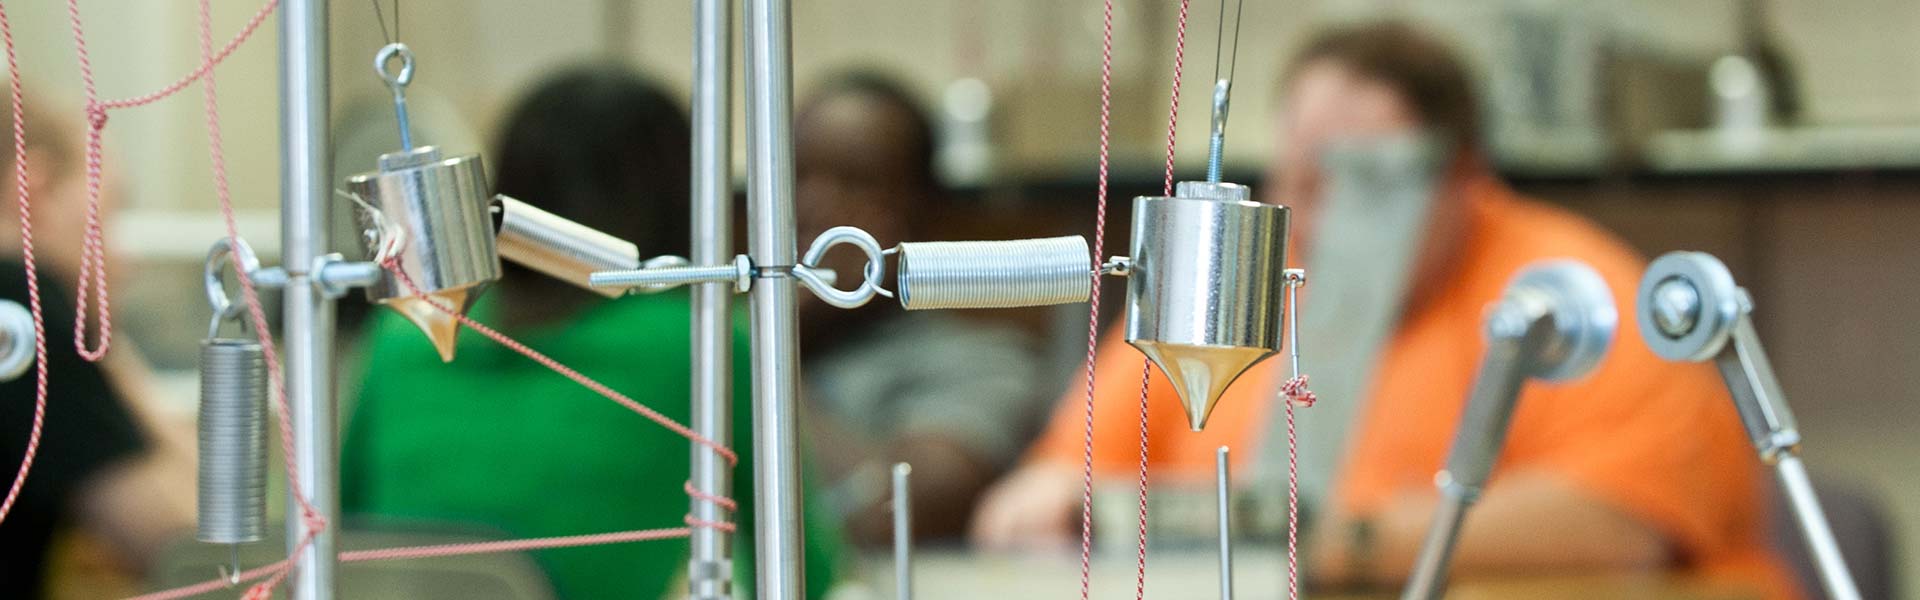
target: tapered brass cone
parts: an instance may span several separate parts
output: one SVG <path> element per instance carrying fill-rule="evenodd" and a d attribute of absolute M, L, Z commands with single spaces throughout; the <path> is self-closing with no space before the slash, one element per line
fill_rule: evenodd
<path fill-rule="evenodd" d="M 1224 391 L 1246 370 L 1276 352 L 1264 348 L 1250 347 L 1207 346 L 1136 340 L 1130 343 L 1146 355 L 1169 379 L 1180 397 L 1192 431 L 1201 431 Z"/>
<path fill-rule="evenodd" d="M 472 300 L 478 296 L 474 287 L 464 287 L 416 296 L 407 296 L 390 299 L 383 303 L 398 312 L 422 330 L 444 362 L 450 362 L 454 357 L 457 345 L 457 338 L 461 325 L 456 317 L 434 306 L 434 304 L 455 310 L 465 314 Z"/>

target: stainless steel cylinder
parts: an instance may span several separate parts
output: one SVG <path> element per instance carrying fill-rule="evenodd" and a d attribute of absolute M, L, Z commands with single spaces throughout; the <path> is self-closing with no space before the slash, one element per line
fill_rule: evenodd
<path fill-rule="evenodd" d="M 576 222 L 568 220 L 508 196 L 496 195 L 492 202 L 497 234 L 495 241 L 500 257 L 584 289 L 609 297 L 618 297 L 627 291 L 621 288 L 595 287 L 589 285 L 589 276 L 596 271 L 634 270 L 640 267 L 639 250 L 635 244 Z"/>
<path fill-rule="evenodd" d="M 897 285 L 900 304 L 907 310 L 963 308 L 995 308 L 1052 305 L 1087 301 L 1090 294 L 1092 262 L 1087 241 L 1081 235 L 1050 238 L 1003 241 L 977 241 L 901 243 L 899 249 Z"/>
<path fill-rule="evenodd" d="M 1281 350 L 1289 208 L 1252 202 L 1248 187 L 1227 183 L 1182 182 L 1176 189 L 1176 197 L 1143 197 L 1135 198 L 1128 294 L 1127 341 L 1148 356 L 1174 384 L 1187 411 L 1191 429 L 1199 432 L 1222 392 L 1248 367 Z"/>
<path fill-rule="evenodd" d="M 349 190 L 379 210 L 388 224 L 404 231 L 405 243 L 399 253 L 399 266 L 422 291 L 429 293 L 459 289 L 478 289 L 500 278 L 500 270 L 490 211 L 491 201 L 480 156 L 471 154 L 444 159 L 438 149 L 430 146 L 381 156 L 378 171 L 356 175 L 348 179 Z M 369 299 L 380 302 L 411 295 L 405 286 L 390 276 L 368 290 Z M 367 214 L 362 213 L 363 226 L 374 227 Z"/>
<path fill-rule="evenodd" d="M 198 432 L 198 526 L 196 538 L 201 542 L 231 544 L 262 540 L 266 528 L 267 430 L 268 381 L 263 349 L 259 343 L 247 340 L 211 339 L 202 341 L 200 368 L 200 402 Z"/>
<path fill-rule="evenodd" d="M 436 148 L 429 146 L 380 156 L 378 171 L 353 176 L 347 181 L 350 191 L 379 212 L 359 211 L 363 226 L 376 233 L 370 254 L 380 255 L 390 236 L 400 236 L 400 245 L 394 252 L 400 268 L 420 291 L 417 295 L 390 273 L 366 290 L 370 300 L 396 308 L 424 331 L 445 360 L 451 360 L 459 327 L 455 319 L 430 305 L 434 302 L 463 313 L 487 286 L 501 275 L 490 209 L 491 201 L 482 164 L 478 154 L 443 158 Z"/>

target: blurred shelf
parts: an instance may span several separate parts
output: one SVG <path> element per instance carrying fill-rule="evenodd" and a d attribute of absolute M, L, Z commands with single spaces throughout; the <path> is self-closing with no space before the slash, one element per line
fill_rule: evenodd
<path fill-rule="evenodd" d="M 1665 175 L 1708 174 L 1771 174 L 1833 171 L 1902 170 L 1920 169 L 1920 127 L 1855 127 L 1822 126 L 1763 130 L 1749 133 L 1698 130 L 1662 132 L 1651 137 L 1642 149 L 1642 158 L 1648 172 Z"/>

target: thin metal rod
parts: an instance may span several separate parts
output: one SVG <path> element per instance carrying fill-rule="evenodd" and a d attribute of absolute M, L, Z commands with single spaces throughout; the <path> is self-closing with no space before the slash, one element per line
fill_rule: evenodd
<path fill-rule="evenodd" d="M 792 82 L 790 7 L 788 0 L 746 0 L 745 27 L 748 140 L 749 253 L 761 279 L 751 289 L 751 304 L 754 436 L 757 596 L 761 600 L 799 600 L 804 594 L 804 553 L 796 397 L 799 383 L 797 360 L 799 350 L 796 308 L 796 280 L 790 275 L 797 256 L 793 199 Z"/>
<path fill-rule="evenodd" d="M 723 264 L 732 250 L 731 219 L 731 0 L 694 0 L 693 96 L 692 101 L 691 262 L 702 265 Z M 732 420 L 731 358 L 732 354 L 730 301 L 733 291 L 727 282 L 697 284 L 692 291 L 692 429 L 721 446 L 731 446 Z M 697 528 L 692 532 L 689 571 L 689 591 L 691 600 L 726 600 L 732 596 L 731 540 L 729 533 L 713 528 Z M 731 470 L 725 460 L 709 447 L 695 444 L 691 451 L 691 475 L 694 488 L 718 497 L 731 497 Z M 698 521 L 726 522 L 732 518 L 715 503 L 694 499 L 690 511 Z"/>
<path fill-rule="evenodd" d="M 1231 507 L 1229 461 L 1230 449 L 1226 446 L 1222 446 L 1217 449 L 1216 460 L 1216 485 L 1218 532 L 1218 546 L 1220 569 L 1220 600 L 1233 600 L 1233 576 L 1231 530 Z"/>
<path fill-rule="evenodd" d="M 314 283 L 310 270 L 316 258 L 325 254 L 329 223 L 330 154 L 329 150 L 327 0 L 287 0 L 282 6 L 280 45 L 282 228 L 282 261 L 289 278 L 284 293 L 283 336 L 287 400 L 295 436 L 293 460 L 309 502 L 329 524 L 301 555 L 288 582 L 293 600 L 331 600 L 336 598 L 338 503 L 337 408 L 333 385 L 334 304 Z M 298 545 L 306 534 L 299 500 L 289 493 L 286 515 L 289 550 Z"/>
<path fill-rule="evenodd" d="M 1540 343 L 1540 326 L 1552 322 L 1549 313 L 1532 313 L 1514 304 L 1502 303 L 1487 317 L 1488 345 L 1445 464 L 1435 479 L 1441 497 L 1402 600 L 1435 600 L 1444 592 L 1445 578 L 1465 515 L 1485 484 L 1504 443 L 1522 383 L 1526 380 L 1528 360 Z"/>
<path fill-rule="evenodd" d="M 1445 578 L 1465 515 L 1471 503 L 1471 498 L 1451 493 L 1443 493 L 1408 584 L 1402 595 L 1402 600 L 1437 600 L 1444 591 Z"/>
<path fill-rule="evenodd" d="M 1786 494 L 1791 508 L 1811 555 L 1815 558 L 1816 565 L 1828 598 L 1832 600 L 1859 600 L 1861 596 L 1849 571 L 1833 533 L 1830 528 L 1803 464 L 1796 454 L 1784 454 L 1774 466 L 1776 477 Z"/>
<path fill-rule="evenodd" d="M 894 464 L 892 471 L 893 548 L 896 589 L 896 600 L 909 600 L 913 597 L 912 540 L 912 518 L 909 482 L 912 469 L 908 463 L 903 462 Z"/>

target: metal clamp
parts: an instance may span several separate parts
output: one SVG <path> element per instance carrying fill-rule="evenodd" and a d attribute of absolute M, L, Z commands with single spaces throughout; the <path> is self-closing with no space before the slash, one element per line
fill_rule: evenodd
<path fill-rule="evenodd" d="M 813 241 L 797 266 L 792 269 L 792 274 L 801 284 L 830 305 L 842 308 L 854 308 L 864 305 L 877 295 L 892 298 L 894 294 L 882 288 L 878 282 L 884 278 L 884 257 L 889 251 L 882 249 L 876 239 L 866 231 L 853 226 L 839 226 L 827 230 Z M 866 258 L 861 284 L 851 290 L 843 290 L 835 287 L 823 277 L 819 264 L 827 251 L 839 244 L 850 244 L 862 251 Z"/>

